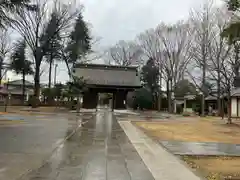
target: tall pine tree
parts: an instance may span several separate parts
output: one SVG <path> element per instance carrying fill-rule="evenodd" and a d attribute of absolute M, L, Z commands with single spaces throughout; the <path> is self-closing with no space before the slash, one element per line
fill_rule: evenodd
<path fill-rule="evenodd" d="M 156 66 L 153 58 L 150 58 L 147 62 L 145 66 L 142 67 L 141 76 L 141 81 L 143 82 L 143 86 L 150 91 L 152 96 L 152 100 L 154 101 L 153 108 L 155 107 L 157 100 L 157 94 L 159 87 L 159 83 L 158 85 L 159 80 L 159 76 L 160 76 L 158 67 Z"/>

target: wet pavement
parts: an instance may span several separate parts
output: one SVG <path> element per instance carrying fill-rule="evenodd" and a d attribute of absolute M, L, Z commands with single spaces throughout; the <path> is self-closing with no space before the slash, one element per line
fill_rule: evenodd
<path fill-rule="evenodd" d="M 191 142 L 173 141 L 159 141 L 159 143 L 165 147 L 167 149 L 174 154 L 179 155 L 215 155 L 234 156 L 240 156 L 240 145 L 238 144 L 217 143 L 211 142 Z"/>
<path fill-rule="evenodd" d="M 93 118 L 88 121 L 67 141 L 59 147 L 49 160 L 44 163 L 42 167 L 31 172 L 21 178 L 21 180 L 154 180 L 154 179 L 135 149 L 121 128 L 112 112 L 103 110 L 97 112 Z"/>
<path fill-rule="evenodd" d="M 9 180 L 14 180 L 31 169 L 39 167 L 45 159 L 49 157 L 52 153 L 55 148 L 59 146 L 64 140 L 67 137 L 80 125 L 80 121 L 86 121 L 93 116 L 91 115 L 85 115 L 78 117 L 75 115 L 60 114 L 62 115 L 55 114 L 27 116 L 14 114 L 8 114 L 1 117 L 7 116 L 2 120 L 0 119 L 1 124 L 0 125 L 0 179 Z M 24 119 L 18 122 L 17 120 L 19 119 Z M 10 124 L 7 122 L 11 122 Z"/>
<path fill-rule="evenodd" d="M 114 113 L 118 118 L 119 119 L 123 120 L 140 121 L 158 121 L 169 120 L 170 116 L 167 114 L 159 114 L 161 113 L 156 114 L 141 112 L 136 113 L 132 112 L 133 113 L 122 112 L 118 111 L 120 112 L 114 112 Z"/>

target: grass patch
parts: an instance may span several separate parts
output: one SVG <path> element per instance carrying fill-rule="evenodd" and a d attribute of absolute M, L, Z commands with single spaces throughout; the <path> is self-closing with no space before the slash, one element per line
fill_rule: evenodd
<path fill-rule="evenodd" d="M 160 140 L 171 140 L 191 142 L 218 142 L 225 143 L 240 144 L 240 127 L 235 125 L 227 125 L 220 121 L 188 120 L 186 121 L 175 121 L 153 122 L 132 122 L 136 125 L 145 131 L 149 135 Z"/>

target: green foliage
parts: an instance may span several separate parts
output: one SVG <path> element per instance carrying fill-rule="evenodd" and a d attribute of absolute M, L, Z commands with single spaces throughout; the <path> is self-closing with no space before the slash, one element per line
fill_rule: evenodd
<path fill-rule="evenodd" d="M 208 81 L 206 81 L 204 86 L 202 87 L 203 91 L 203 92 L 205 95 L 206 96 L 210 95 L 214 90 L 214 88 L 215 84 Z"/>
<path fill-rule="evenodd" d="M 11 55 L 11 59 L 10 66 L 9 68 L 15 72 L 17 74 L 22 74 L 22 85 L 23 83 L 22 90 L 22 101 L 24 105 L 25 99 L 25 77 L 26 75 L 30 75 L 34 73 L 32 67 L 32 62 L 27 60 L 25 54 L 26 47 L 26 43 L 25 40 L 19 40 L 14 46 L 13 52 Z"/>
<path fill-rule="evenodd" d="M 227 4 L 228 6 L 228 10 L 235 11 L 239 10 L 240 6 L 240 1 L 238 0 L 228 0 Z"/>
<path fill-rule="evenodd" d="M 14 71 L 15 71 L 16 74 L 22 74 L 23 76 L 33 74 L 32 63 L 32 62 L 27 60 L 25 56 L 25 54 L 26 44 L 24 40 L 20 40 L 15 44 L 12 55 L 11 56 L 10 69 Z"/>
<path fill-rule="evenodd" d="M 201 95 L 197 95 L 195 98 L 195 100 L 193 104 L 192 103 L 192 108 L 194 112 L 201 112 L 202 107 L 201 106 L 201 97 L 202 99 Z"/>
<path fill-rule="evenodd" d="M 154 59 L 152 58 L 150 58 L 147 62 L 145 66 L 142 67 L 141 78 L 142 82 L 143 80 L 143 85 L 147 88 L 149 88 L 152 94 L 157 91 L 159 86 L 158 87 L 159 75 L 159 71 L 157 67 L 155 66 Z"/>
<path fill-rule="evenodd" d="M 62 97 L 64 89 L 64 85 L 60 83 L 56 84 L 53 88 L 46 88 L 42 89 L 42 93 L 45 97 L 50 98 L 58 98 L 58 99 Z"/>
<path fill-rule="evenodd" d="M 221 34 L 222 37 L 228 39 L 228 43 L 231 45 L 235 43 L 240 40 L 240 22 L 233 22 L 235 23 L 231 23 L 227 28 L 225 28 Z"/>
<path fill-rule="evenodd" d="M 64 86 L 63 84 L 59 83 L 57 85 L 56 83 L 53 89 L 54 91 L 54 96 L 58 98 L 58 99 L 61 98 L 63 92 Z"/>
<path fill-rule="evenodd" d="M 179 81 L 175 86 L 174 90 L 175 94 L 175 97 L 183 97 L 188 94 L 194 95 L 195 93 L 196 95 L 196 89 L 195 85 L 190 82 L 186 79 Z"/>
<path fill-rule="evenodd" d="M 42 92 L 43 96 L 48 97 L 46 98 L 53 97 L 54 97 L 54 89 L 52 88 L 46 88 L 42 89 Z"/>
<path fill-rule="evenodd" d="M 75 77 L 74 76 L 73 81 L 71 81 L 67 82 L 67 85 L 68 93 L 72 95 L 70 96 L 78 96 L 78 95 L 83 93 L 83 92 L 87 91 L 86 82 L 83 78 L 79 78 Z"/>
<path fill-rule="evenodd" d="M 72 63 L 74 64 L 76 63 L 78 59 L 80 59 L 84 56 L 90 51 L 91 47 L 91 39 L 90 35 L 89 30 L 86 23 L 83 19 L 82 13 L 79 13 L 78 17 L 76 20 L 75 26 L 70 36 L 70 40 L 67 47 L 66 46 L 66 51 L 68 54 L 68 63 Z"/>
<path fill-rule="evenodd" d="M 228 39 L 228 41 L 230 45 L 234 44 L 240 40 L 240 22 L 238 21 L 234 21 L 236 22 L 232 22 L 227 28 L 225 28 L 221 34 L 222 37 Z M 228 6 L 228 10 L 233 11 L 239 11 L 240 5 L 240 1 L 238 0 L 228 0 L 227 2 Z M 240 17 L 235 17 L 238 18 Z"/>
<path fill-rule="evenodd" d="M 51 15 L 51 17 L 48 23 L 47 23 L 45 31 L 43 33 L 40 38 L 40 41 L 42 52 L 44 52 L 44 56 L 45 55 L 53 54 L 55 56 L 59 56 L 58 50 L 61 48 L 60 41 L 61 40 L 60 33 L 60 28 L 62 23 L 61 20 L 61 16 L 57 13 L 59 12 L 53 12 Z"/>
<path fill-rule="evenodd" d="M 141 89 L 135 91 L 135 93 L 134 97 L 135 97 L 133 101 L 133 107 L 135 110 L 138 106 L 141 109 L 151 109 L 152 107 L 152 96 L 150 91 L 145 88 L 141 88 Z"/>

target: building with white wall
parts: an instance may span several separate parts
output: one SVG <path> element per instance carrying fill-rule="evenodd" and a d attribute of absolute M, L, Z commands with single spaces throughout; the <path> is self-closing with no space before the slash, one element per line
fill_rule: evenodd
<path fill-rule="evenodd" d="M 231 94 L 231 117 L 240 117 L 240 88 L 236 88 L 235 90 L 234 88 Z"/>

